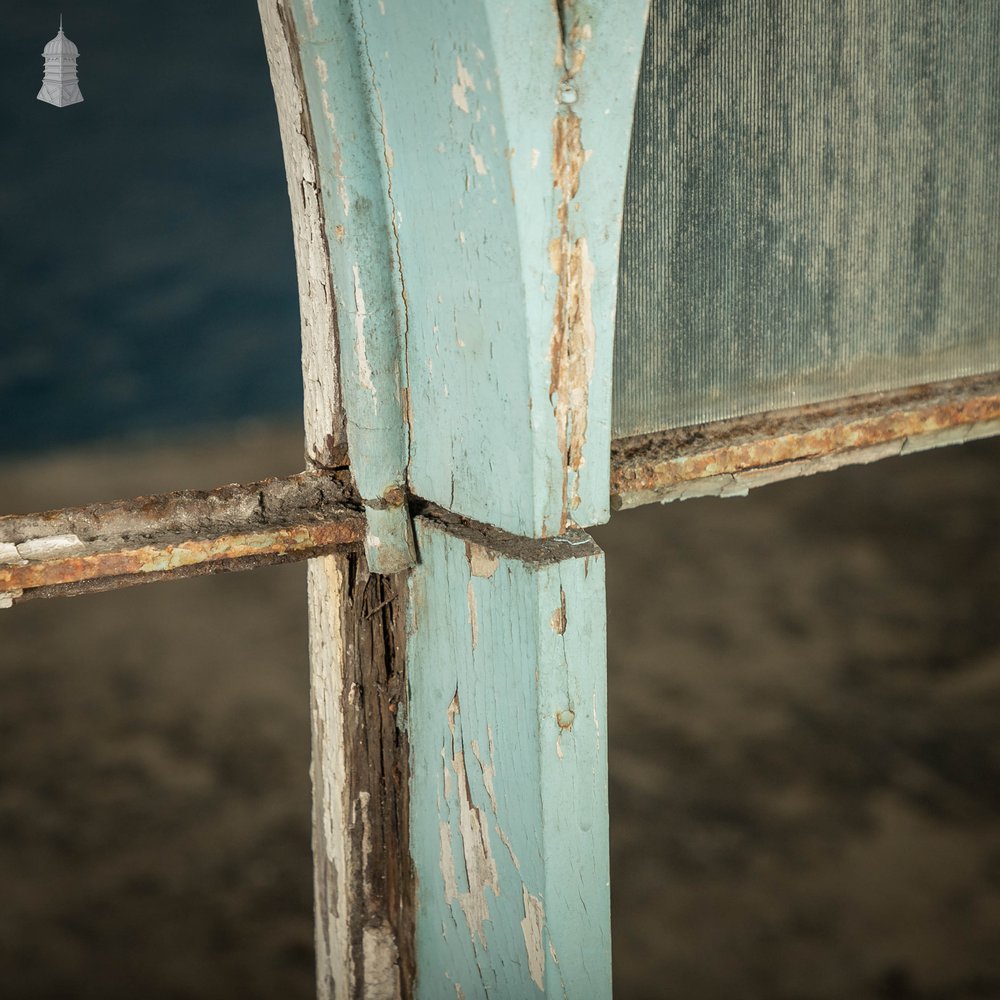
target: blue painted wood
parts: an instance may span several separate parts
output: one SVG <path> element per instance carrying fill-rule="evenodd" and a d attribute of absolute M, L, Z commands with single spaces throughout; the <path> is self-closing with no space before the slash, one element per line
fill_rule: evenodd
<path fill-rule="evenodd" d="M 348 437 L 356 479 L 365 498 L 380 498 L 407 473 L 411 491 L 473 518 L 539 538 L 608 519 L 611 359 L 621 213 L 629 135 L 648 0 L 509 5 L 490 0 L 429 0 L 418 5 L 389 0 L 294 0 L 311 115 L 319 155 L 336 296 Z"/>
<path fill-rule="evenodd" d="M 399 487 L 488 525 L 489 538 L 455 522 L 417 519 L 417 552 L 407 594 L 411 853 L 416 872 L 417 997 L 558 997 L 590 999 L 610 996 L 610 930 L 605 732 L 605 623 L 603 557 L 590 539 L 572 529 L 608 518 L 612 340 L 622 203 L 631 119 L 648 0 L 593 0 L 513 5 L 492 0 L 293 0 L 312 126 L 315 133 L 338 319 L 343 398 L 352 469 L 369 507 L 368 555 L 376 573 L 405 567 L 411 551 Z"/>
<path fill-rule="evenodd" d="M 293 0 L 298 45 L 320 172 L 320 182 L 332 272 L 338 331 L 342 393 L 352 470 L 362 498 L 384 508 L 383 499 L 405 486 L 408 429 L 404 413 L 403 343 L 406 315 L 390 201 L 390 153 L 385 144 L 378 95 L 374 88 L 361 8 L 345 0 Z M 412 562 L 407 510 L 398 504 L 378 512 L 379 535 L 369 533 L 366 548 L 373 571 L 392 573 Z"/>
<path fill-rule="evenodd" d="M 603 554 L 582 532 L 573 541 L 536 542 L 520 548 L 417 518 L 416 529 L 421 561 L 411 574 L 407 602 L 407 665 L 410 687 L 408 731 L 411 748 L 411 844 L 417 879 L 417 997 L 565 997 L 594 1000 L 610 996 L 604 577 Z"/>
<path fill-rule="evenodd" d="M 612 336 L 621 212 L 631 119 L 647 6 L 646 0 L 550 5 L 442 0 L 416 5 L 364 0 L 366 37 L 391 159 L 392 200 L 407 308 L 406 343 L 411 432 L 409 477 L 413 492 L 479 520 L 533 537 L 558 534 L 572 521 L 585 526 L 607 520 Z"/>

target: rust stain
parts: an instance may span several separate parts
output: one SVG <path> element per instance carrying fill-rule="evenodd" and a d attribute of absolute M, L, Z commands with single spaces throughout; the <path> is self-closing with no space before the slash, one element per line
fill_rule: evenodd
<path fill-rule="evenodd" d="M 406 494 L 404 489 L 398 485 L 391 485 L 384 493 L 382 498 L 388 507 L 395 508 L 402 507 L 406 501 Z"/>
<path fill-rule="evenodd" d="M 873 394 L 836 401 L 616 440 L 612 447 L 611 493 L 618 507 L 629 493 L 662 493 L 703 480 L 749 475 L 784 466 L 824 463 L 823 468 L 859 460 L 863 454 L 898 443 L 899 449 L 922 438 L 954 429 L 1000 420 L 1000 374 L 919 386 L 898 392 Z"/>
<path fill-rule="evenodd" d="M 192 575 L 200 565 L 205 573 L 226 563 L 238 567 L 304 558 L 357 544 L 364 538 L 364 519 L 355 495 L 336 473 L 309 472 L 285 478 L 265 480 L 247 485 L 233 484 L 211 491 L 187 491 L 32 514 L 0 516 L 0 536 L 4 541 L 3 551 L 27 552 L 30 558 L 0 566 L 0 592 L 40 590 L 38 596 L 82 592 L 82 584 L 107 581 L 85 589 L 107 589 L 149 579 Z"/>
<path fill-rule="evenodd" d="M 268 531 L 229 534 L 207 539 L 193 539 L 171 544 L 152 545 L 101 552 L 94 552 L 14 566 L 0 566 L 0 591 L 21 590 L 101 578 L 164 573 L 202 563 L 243 559 L 247 557 L 280 554 L 292 557 L 297 553 L 310 553 L 353 545 L 363 539 L 363 526 L 359 516 L 344 523 L 333 522 L 273 529 Z"/>
<path fill-rule="evenodd" d="M 579 505 L 579 471 L 583 462 L 583 447 L 586 440 L 589 386 L 593 371 L 596 337 L 592 313 L 591 292 L 595 271 L 590 259 L 586 237 L 573 237 L 570 224 L 570 206 L 579 189 L 580 174 L 587 157 L 582 144 L 580 119 L 572 110 L 564 110 L 553 119 L 552 182 L 561 195 L 557 211 L 558 234 L 549 244 L 550 265 L 558 278 L 550 344 L 550 375 L 549 398 L 555 416 L 558 446 L 563 459 L 562 507 L 559 532 L 564 532 L 569 524 L 569 511 Z"/>

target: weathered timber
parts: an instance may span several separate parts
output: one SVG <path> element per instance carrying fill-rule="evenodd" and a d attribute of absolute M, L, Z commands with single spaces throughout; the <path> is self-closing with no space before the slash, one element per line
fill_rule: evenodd
<path fill-rule="evenodd" d="M 470 517 L 528 537 L 556 536 L 572 524 L 595 524 L 607 519 L 611 355 L 620 221 L 630 124 L 647 7 L 646 0 L 505 5 L 479 0 L 463 5 L 460 19 L 447 3 L 396 6 L 386 17 L 372 1 L 365 21 L 390 144 L 398 166 L 391 177 L 408 311 L 406 346 L 411 437 L 409 473 L 412 492 Z"/>
<path fill-rule="evenodd" d="M 1000 434 L 1000 375 L 994 374 L 920 386 L 901 391 L 874 394 L 616 440 L 612 447 L 611 503 L 614 510 L 703 496 L 743 496 L 752 488 L 777 481 L 988 436 Z"/>
<path fill-rule="evenodd" d="M 32 598 L 71 595 L 199 574 L 252 568 L 277 562 L 298 560 L 357 545 L 364 535 L 364 517 L 351 489 L 328 473 L 308 472 L 289 477 L 270 479 L 247 485 L 230 484 L 211 491 L 186 491 L 24 515 L 11 514 L 0 517 L 0 601 L 7 605 Z"/>
<path fill-rule="evenodd" d="M 548 997 L 599 1000 L 610 996 L 604 572 L 602 553 L 583 532 L 550 541 L 530 540 L 456 521 L 452 515 L 431 509 L 414 520 L 421 561 L 410 573 L 407 602 L 408 731 L 411 757 L 410 842 L 416 873 L 416 998 Z"/>
<path fill-rule="evenodd" d="M 309 568 L 314 810 L 313 840 L 316 914 L 317 981 L 320 1000 L 336 997 L 393 1000 L 411 997 L 414 976 L 412 868 L 408 850 L 409 754 L 405 728 L 407 698 L 404 617 L 406 577 L 369 574 L 360 551 L 313 560 Z"/>
<path fill-rule="evenodd" d="M 258 5 L 278 117 L 289 197 L 297 273 L 301 327 L 305 427 L 308 462 L 323 469 L 339 466 L 346 463 L 347 439 L 340 389 L 337 327 L 324 206 L 320 195 L 321 176 L 312 124 L 307 107 L 295 27 L 288 4 L 279 0 L 259 0 Z"/>
<path fill-rule="evenodd" d="M 387 4 L 372 0 L 279 0 L 292 8 L 317 155 L 337 306 L 347 432 L 360 494 L 386 525 L 369 536 L 369 561 L 377 569 L 398 569 L 413 559 L 401 508 L 376 506 L 397 486 L 468 516 L 527 536 L 544 537 L 607 519 L 611 367 L 618 250 L 629 135 L 648 0 L 604 0 L 506 6 L 485 0 L 464 4 L 459 18 L 452 3 Z"/>
<path fill-rule="evenodd" d="M 303 227 L 327 258 L 311 257 L 322 274 L 314 285 L 303 290 L 300 256 L 300 294 L 319 296 L 321 306 L 332 305 L 336 317 L 319 336 L 303 336 L 303 379 L 307 388 L 306 451 L 309 456 L 326 454 L 325 426 L 340 427 L 339 404 L 364 523 L 365 561 L 356 552 L 311 560 L 308 573 L 313 750 L 313 787 L 317 984 L 319 998 L 408 998 L 413 975 L 411 882 L 406 844 L 407 750 L 398 720 L 405 712 L 404 654 L 397 599 L 402 583 L 391 575 L 412 564 L 414 554 L 406 492 L 407 428 L 404 417 L 401 335 L 405 314 L 389 201 L 386 153 L 363 40 L 348 4 L 327 4 L 305 0 L 258 0 L 289 168 L 316 165 L 302 200 Z M 309 383 L 331 380 L 337 388 L 310 400 Z M 293 213 L 297 212 L 295 184 L 289 176 Z"/>
<path fill-rule="evenodd" d="M 315 155 L 319 168 L 319 190 L 337 320 L 342 401 L 353 474 L 365 505 L 381 513 L 370 522 L 366 545 L 369 566 L 378 573 L 398 572 L 414 561 L 407 507 L 389 499 L 405 490 L 408 453 L 408 425 L 406 421 L 404 344 L 407 319 L 392 194 L 392 154 L 385 137 L 384 113 L 374 78 L 365 27 L 364 5 L 344 0 L 259 0 L 261 7 L 276 10 L 284 32 L 281 38 L 272 32 L 268 47 L 288 46 L 291 62 L 301 68 L 295 83 Z M 303 344 L 304 379 L 325 363 L 324 345 Z"/>

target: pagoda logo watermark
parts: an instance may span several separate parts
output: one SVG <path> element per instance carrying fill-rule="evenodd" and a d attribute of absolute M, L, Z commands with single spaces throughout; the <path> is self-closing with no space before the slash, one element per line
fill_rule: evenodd
<path fill-rule="evenodd" d="M 46 44 L 43 50 L 44 72 L 42 86 L 37 96 L 38 100 L 60 107 L 81 103 L 83 99 L 78 82 L 77 71 L 78 47 L 64 34 L 61 16 L 57 35 Z"/>

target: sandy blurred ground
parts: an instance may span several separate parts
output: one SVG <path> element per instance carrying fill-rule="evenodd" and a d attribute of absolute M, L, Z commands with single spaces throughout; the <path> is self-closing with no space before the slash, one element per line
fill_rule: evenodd
<path fill-rule="evenodd" d="M 740 500 L 702 500 L 623 513 L 595 534 L 606 552 L 609 582 L 612 851 L 616 997 L 694 1000 L 969 1000 L 1000 995 L 1000 443 L 985 442 L 775 486 Z M 303 566 L 290 566 L 21 606 L 0 614 L 0 990 L 2 998 L 304 998 L 312 995 L 307 683 Z M 300 466 L 299 430 L 249 425 L 146 449 L 98 449 L 0 465 L 0 509 L 21 511 L 294 471 Z"/>

